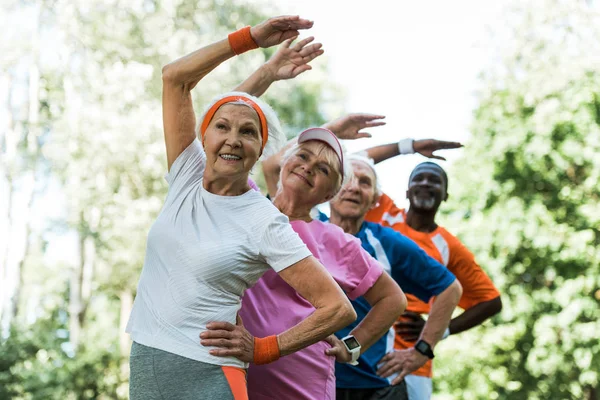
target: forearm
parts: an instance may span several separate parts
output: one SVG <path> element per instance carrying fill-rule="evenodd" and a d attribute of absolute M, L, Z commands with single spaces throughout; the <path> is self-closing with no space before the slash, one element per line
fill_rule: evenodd
<path fill-rule="evenodd" d="M 356 318 L 356 314 L 346 298 L 346 304 L 342 303 L 337 305 L 324 307 L 316 309 L 311 315 L 295 326 L 277 336 L 278 342 L 281 357 L 295 352 L 320 341 L 337 331 L 353 322 Z"/>
<path fill-rule="evenodd" d="M 462 291 L 460 284 L 455 280 L 450 286 L 439 295 L 438 295 L 434 301 L 426 323 L 419 339 L 421 339 L 428 343 L 433 348 L 440 341 L 446 328 L 447 328 L 453 312 L 460 298 Z"/>
<path fill-rule="evenodd" d="M 394 157 L 400 155 L 399 149 L 397 143 L 392 143 L 373 147 L 366 150 L 367 154 L 369 158 L 373 159 L 375 164 L 386 160 Z"/>
<path fill-rule="evenodd" d="M 380 338 L 389 331 L 390 327 L 396 322 L 398 318 L 404 311 L 406 307 L 406 298 L 403 294 L 403 302 L 394 297 L 385 298 L 381 300 L 374 305 L 366 316 L 356 328 L 352 330 L 351 334 L 357 339 L 361 346 L 361 353 L 363 353 Z"/>
<path fill-rule="evenodd" d="M 501 311 L 502 305 L 500 297 L 488 301 L 482 302 L 464 311 L 462 314 L 451 320 L 449 327 L 450 334 L 456 334 L 467 330 L 479 325 L 489 318 L 495 315 Z"/>
<path fill-rule="evenodd" d="M 206 75 L 223 62 L 235 55 L 230 46 L 228 39 L 225 39 L 200 49 L 176 60 L 163 67 L 163 79 L 171 82 L 177 85 L 183 85 L 193 87 Z"/>
<path fill-rule="evenodd" d="M 235 88 L 235 91 L 245 92 L 254 96 L 259 97 L 265 93 L 272 83 L 276 81 L 274 74 L 267 64 L 264 64 L 252 74 L 243 82 Z"/>

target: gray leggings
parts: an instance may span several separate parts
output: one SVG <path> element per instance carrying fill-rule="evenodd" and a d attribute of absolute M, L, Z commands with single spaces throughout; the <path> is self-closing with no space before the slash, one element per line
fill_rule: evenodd
<path fill-rule="evenodd" d="M 137 400 L 234 400 L 247 398 L 247 394 L 240 392 L 240 385 L 245 392 L 245 381 L 240 383 L 240 377 L 245 376 L 234 371 L 234 378 L 229 373 L 226 377 L 223 367 L 216 365 L 200 362 L 133 342 L 130 359 L 130 400 Z M 231 387 L 230 384 L 232 379 L 237 379 Z"/>

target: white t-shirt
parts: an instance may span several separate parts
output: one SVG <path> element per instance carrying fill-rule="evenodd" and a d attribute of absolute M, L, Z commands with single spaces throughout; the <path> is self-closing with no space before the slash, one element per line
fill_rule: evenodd
<path fill-rule="evenodd" d="M 216 357 L 209 354 L 211 348 L 200 345 L 199 335 L 210 321 L 225 321 L 235 324 L 244 291 L 253 285 L 270 268 L 278 272 L 312 254 L 292 228 L 287 217 L 279 212 L 268 199 L 253 189 L 239 196 L 219 196 L 204 190 L 202 183 L 206 157 L 199 140 L 195 140 L 176 159 L 166 177 L 170 187 L 165 203 L 157 219 L 149 231 L 145 259 L 132 312 L 126 330 L 135 342 L 206 363 L 246 368 L 246 364 L 233 357 Z"/>

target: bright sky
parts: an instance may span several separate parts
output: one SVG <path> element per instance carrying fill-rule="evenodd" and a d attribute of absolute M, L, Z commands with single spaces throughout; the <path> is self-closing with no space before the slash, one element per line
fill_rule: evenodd
<path fill-rule="evenodd" d="M 305 35 L 312 35 L 324 45 L 326 60 L 331 80 L 345 89 L 347 96 L 345 108 L 348 112 L 368 112 L 386 115 L 387 125 L 370 131 L 375 137 L 347 144 L 350 151 L 358 150 L 380 144 L 393 142 L 405 137 L 420 138 L 432 138 L 455 141 L 468 142 L 472 111 L 475 106 L 474 92 L 477 87 L 477 76 L 491 59 L 483 44 L 489 41 L 488 26 L 502 23 L 500 15 L 503 5 L 473 0 L 447 1 L 415 1 L 371 0 L 367 2 L 311 0 L 275 0 L 282 13 L 296 14 L 315 21 L 315 26 Z M 400 203 L 404 204 L 408 175 L 414 166 L 425 159 L 419 155 L 398 157 L 381 164 L 378 169 L 384 191 Z M 449 161 L 440 163 L 445 166 L 461 155 L 461 150 L 441 152 Z M 311 71 L 302 78 L 309 80 Z"/>

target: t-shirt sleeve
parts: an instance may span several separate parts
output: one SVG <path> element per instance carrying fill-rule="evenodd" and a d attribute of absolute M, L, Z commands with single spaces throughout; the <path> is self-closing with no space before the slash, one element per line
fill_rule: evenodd
<path fill-rule="evenodd" d="M 482 302 L 489 301 L 501 295 L 489 277 L 476 262 L 473 254 L 456 238 L 452 238 L 448 267 L 455 275 L 463 288 L 463 293 L 458 305 L 465 310 L 470 308 Z"/>
<path fill-rule="evenodd" d="M 371 256 L 362 248 L 360 240 L 350 235 L 344 233 L 340 230 L 339 237 L 328 241 L 325 247 L 337 252 L 336 266 L 330 265 L 325 266 L 332 275 L 334 279 L 347 294 L 352 301 L 363 295 L 372 287 L 383 272 L 383 268 L 379 262 Z"/>
<path fill-rule="evenodd" d="M 414 295 L 424 302 L 428 302 L 431 297 L 439 295 L 441 293 L 453 283 L 456 278 L 447 268 L 429 256 L 414 242 L 410 239 L 394 231 L 390 230 L 386 236 L 387 241 L 392 241 L 390 254 L 388 254 L 391 266 L 392 276 L 404 291 Z"/>
<path fill-rule="evenodd" d="M 289 222 L 288 218 L 283 214 L 279 214 L 273 218 L 271 222 L 266 227 L 259 244 L 259 254 L 263 259 L 275 272 L 279 272 L 284 269 L 304 259 L 312 254 L 292 227 Z"/>
<path fill-rule="evenodd" d="M 169 192 L 177 192 L 193 183 L 202 179 L 206 164 L 206 155 L 202 146 L 198 139 L 195 139 L 176 159 L 171 166 L 170 170 L 165 177 L 169 185 Z"/>

